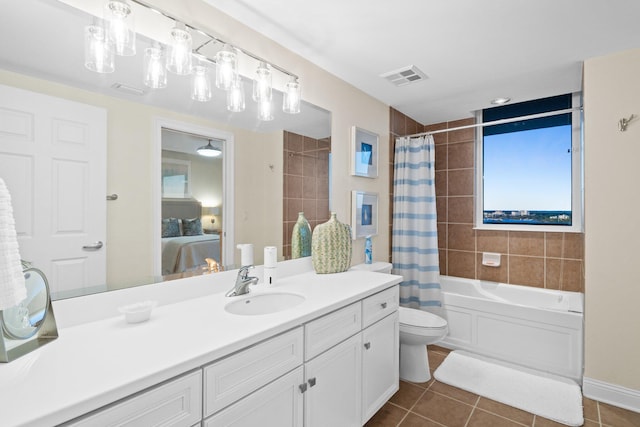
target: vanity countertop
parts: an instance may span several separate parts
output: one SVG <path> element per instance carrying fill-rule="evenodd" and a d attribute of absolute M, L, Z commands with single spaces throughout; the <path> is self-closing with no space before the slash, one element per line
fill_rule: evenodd
<path fill-rule="evenodd" d="M 181 374 L 200 367 L 248 346 L 282 332 L 399 283 L 401 276 L 351 270 L 343 273 L 318 275 L 311 271 L 279 279 L 276 284 L 268 287 L 261 284 L 251 288 L 251 294 L 276 291 L 292 292 L 305 296 L 305 301 L 297 306 L 275 313 L 266 315 L 244 316 L 227 313 L 223 307 L 235 297 L 225 297 L 224 293 L 233 283 L 226 282 L 215 287 L 215 293 L 173 303 L 163 302 L 153 310 L 150 321 L 130 325 L 114 309 L 113 316 L 68 327 L 59 327 L 59 338 L 39 349 L 9 363 L 0 364 L 0 426 L 51 426 L 67 421 Z M 217 280 L 213 276 L 185 279 L 185 285 L 190 281 Z"/>

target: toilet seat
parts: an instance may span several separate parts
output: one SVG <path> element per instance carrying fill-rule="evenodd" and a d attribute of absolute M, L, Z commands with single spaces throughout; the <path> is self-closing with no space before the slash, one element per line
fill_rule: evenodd
<path fill-rule="evenodd" d="M 418 328 L 437 329 L 442 329 L 447 327 L 447 321 L 444 319 L 432 313 L 417 309 L 413 309 L 405 307 L 399 307 L 399 322 L 401 326 L 406 326 Z"/>

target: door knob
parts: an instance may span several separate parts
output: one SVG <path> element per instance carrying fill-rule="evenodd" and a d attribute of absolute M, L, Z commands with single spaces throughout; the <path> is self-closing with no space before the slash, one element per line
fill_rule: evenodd
<path fill-rule="evenodd" d="M 99 241 L 98 241 L 91 245 L 85 245 L 81 248 L 84 250 L 98 250 L 102 248 L 103 246 L 103 242 Z"/>

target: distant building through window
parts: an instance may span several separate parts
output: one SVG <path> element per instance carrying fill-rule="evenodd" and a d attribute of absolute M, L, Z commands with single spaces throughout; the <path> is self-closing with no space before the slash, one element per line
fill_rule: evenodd
<path fill-rule="evenodd" d="M 476 228 L 497 228 L 560 231 L 582 231 L 582 203 L 580 114 L 576 112 L 566 112 L 545 117 L 521 120 L 483 127 L 478 133 L 478 159 Z M 571 109 L 578 104 L 579 97 L 571 94 L 558 96 L 482 110 L 482 123 Z"/>

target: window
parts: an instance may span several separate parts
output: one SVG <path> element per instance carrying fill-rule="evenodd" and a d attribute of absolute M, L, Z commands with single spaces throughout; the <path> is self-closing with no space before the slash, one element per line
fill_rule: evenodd
<path fill-rule="evenodd" d="M 533 118 L 486 126 L 478 130 L 477 135 L 476 224 L 477 229 L 494 229 L 552 231 L 582 231 L 582 181 L 581 118 L 579 110 L 541 117 Z M 580 95 L 563 95 L 483 110 L 479 115 L 479 120 L 485 123 L 571 109 L 579 106 Z"/>

